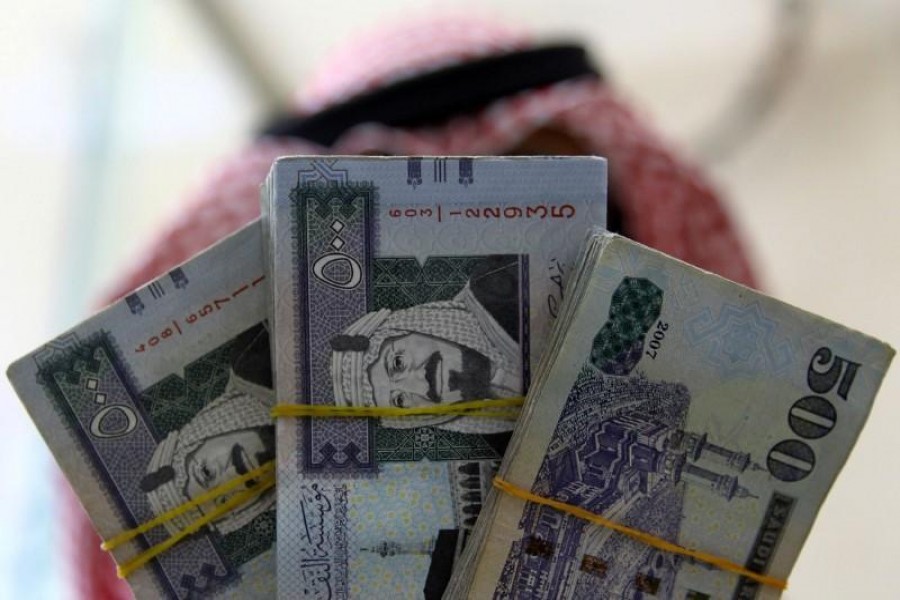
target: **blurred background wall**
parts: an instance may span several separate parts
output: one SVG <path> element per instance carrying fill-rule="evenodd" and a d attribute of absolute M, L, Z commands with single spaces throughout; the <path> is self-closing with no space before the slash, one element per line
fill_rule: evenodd
<path fill-rule="evenodd" d="M 325 54 L 353 32 L 380 21 L 444 11 L 481 11 L 532 28 L 545 37 L 576 36 L 587 43 L 611 80 L 674 142 L 705 165 L 728 199 L 761 269 L 767 292 L 900 346 L 900 323 L 892 309 L 898 305 L 900 241 L 900 6 L 895 0 L 750 1 L 578 0 L 559 1 L 415 2 L 409 0 L 248 3 L 218 0 L 220 12 L 248 46 L 276 98 L 288 96 Z M 2 291 L 0 362 L 3 366 L 84 317 L 110 280 L 137 257 L 155 229 L 169 219 L 187 191 L 220 159 L 237 149 L 269 114 L 270 102 L 225 49 L 209 20 L 207 0 L 31 2 L 6 4 L 0 27 L 0 272 Z M 788 599 L 886 597 L 894 587 L 894 543 L 900 533 L 893 511 L 900 505 L 899 406 L 900 368 L 895 366 L 836 488 L 826 502 L 791 579 Z M 55 466 L 5 379 L 0 385 L 0 449 L 5 471 L 0 497 L 0 598 L 66 598 L 68 574 L 54 493 Z M 772 75 L 763 68 L 781 34 L 801 26 L 796 62 L 771 89 L 773 102 L 740 93 L 748 84 Z M 741 130 L 734 115 L 762 115 Z"/>

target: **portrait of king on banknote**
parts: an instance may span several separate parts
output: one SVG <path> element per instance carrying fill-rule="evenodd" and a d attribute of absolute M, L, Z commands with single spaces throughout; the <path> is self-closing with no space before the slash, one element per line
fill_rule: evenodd
<path fill-rule="evenodd" d="M 154 513 L 158 516 L 274 459 L 275 451 L 274 429 L 269 412 L 274 402 L 268 332 L 263 323 L 243 333 L 235 340 L 228 372 L 228 380 L 223 392 L 194 415 L 185 425 L 172 431 L 156 446 L 140 484 Z M 228 512 L 210 525 L 223 535 L 242 529 L 264 512 L 275 511 L 275 490 L 268 490 L 255 499 Z M 196 515 L 188 514 L 166 522 L 164 526 L 173 534 L 187 526 Z M 213 507 L 226 503 L 233 493 L 220 496 L 212 503 Z M 251 488 L 258 483 L 250 479 L 245 488 Z M 203 505 L 198 509 L 202 512 L 210 506 Z"/>
<path fill-rule="evenodd" d="M 421 266 L 403 258 L 374 259 L 373 268 L 381 273 L 400 270 L 408 275 L 410 270 L 447 274 L 431 301 L 411 303 L 418 277 L 382 278 L 373 295 L 374 308 L 330 338 L 332 378 L 336 405 L 410 407 L 522 394 L 522 375 L 528 356 L 519 343 L 528 315 L 527 292 L 520 288 L 527 259 L 516 255 L 491 255 L 469 257 L 431 257 Z M 413 418 L 381 417 L 374 426 L 375 453 L 386 478 L 394 470 L 421 472 L 410 463 L 424 459 L 438 462 L 427 469 L 444 471 L 440 494 L 452 498 L 452 519 L 442 518 L 413 537 L 405 530 L 364 537 L 355 551 L 385 568 L 402 561 L 424 562 L 427 568 L 426 588 L 440 588 L 475 519 L 483 494 L 509 439 L 514 421 L 436 415 Z M 378 483 L 357 481 L 357 490 Z M 437 597 L 440 592 L 426 592 L 426 597 Z"/>
<path fill-rule="evenodd" d="M 519 298 L 519 259 L 515 256 L 494 256 L 478 259 L 464 287 L 449 300 L 428 302 L 397 310 L 383 308 L 365 314 L 332 339 L 332 374 L 336 404 L 346 406 L 373 406 L 405 408 L 480 399 L 513 396 L 521 393 L 523 357 L 519 342 L 521 324 Z M 421 420 L 382 418 L 381 426 L 402 429 L 429 425 L 463 433 L 482 433 L 489 429 L 509 431 L 514 423 L 453 416 L 434 416 Z"/>

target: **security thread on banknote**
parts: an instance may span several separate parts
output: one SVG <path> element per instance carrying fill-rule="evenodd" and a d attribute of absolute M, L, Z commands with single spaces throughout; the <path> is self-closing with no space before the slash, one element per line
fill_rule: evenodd
<path fill-rule="evenodd" d="M 274 425 L 269 414 L 273 399 L 264 271 L 259 223 L 254 223 L 13 363 L 7 375 L 79 498 L 102 540 L 132 529 L 274 459 Z M 275 493 L 271 489 L 219 517 L 130 575 L 128 580 L 138 598 L 244 598 L 274 596 Z M 120 566 L 175 534 L 256 483 L 252 479 L 238 488 L 134 538 L 112 552 Z"/>
<path fill-rule="evenodd" d="M 278 402 L 332 406 L 406 408 L 524 395 L 561 305 L 563 291 L 581 242 L 591 226 L 604 226 L 606 209 L 606 162 L 593 157 L 390 157 L 283 158 L 275 164 L 263 193 L 273 299 Z M 515 421 L 445 414 L 415 417 L 286 419 L 278 421 L 278 593 L 284 598 L 441 598 L 456 558 L 466 544 Z"/>
<path fill-rule="evenodd" d="M 882 342 L 703 271 L 616 235 L 598 232 L 590 237 L 567 293 L 567 300 L 545 358 L 534 377 L 524 411 L 500 471 L 502 479 L 539 496 L 572 505 L 687 548 L 702 550 L 779 581 L 786 581 L 823 501 L 861 431 L 894 351 Z M 448 591 L 447 598 L 596 598 L 629 597 L 690 598 L 778 598 L 781 589 L 643 543 L 551 508 L 495 491 L 488 501 Z"/>

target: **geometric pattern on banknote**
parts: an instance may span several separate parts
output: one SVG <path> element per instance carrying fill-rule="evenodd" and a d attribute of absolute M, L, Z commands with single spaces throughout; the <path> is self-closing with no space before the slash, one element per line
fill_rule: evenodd
<path fill-rule="evenodd" d="M 70 349 L 83 345 L 77 334 L 73 332 L 69 332 L 60 336 L 46 344 L 34 354 L 34 359 L 38 368 L 37 377 L 38 383 L 42 385 L 47 385 L 46 375 L 51 372 L 50 366 L 58 362 L 65 362 L 65 358 L 60 359 L 59 357 L 70 357 L 72 350 Z"/>
<path fill-rule="evenodd" d="M 674 299 L 676 306 L 686 313 L 693 313 L 692 309 L 700 300 L 700 295 L 697 284 L 697 280 L 686 273 L 682 273 L 676 282 L 672 283 L 670 287 L 664 287 L 670 292 L 669 297 L 670 300 Z"/>
<path fill-rule="evenodd" d="M 184 366 L 184 375 L 173 373 L 145 389 L 140 395 L 140 399 L 158 434 L 163 438 L 171 431 L 181 429 L 205 406 L 224 392 L 228 379 L 234 340 L 231 340 Z"/>
<path fill-rule="evenodd" d="M 766 316 L 759 301 L 746 305 L 724 303 L 716 316 L 706 307 L 684 323 L 684 334 L 687 340 L 704 354 L 704 363 L 715 368 L 718 375 L 724 377 L 739 375 L 751 376 L 766 371 L 780 376 L 794 365 L 795 358 L 790 341 L 786 336 L 780 334 L 778 322 Z"/>
<path fill-rule="evenodd" d="M 453 509 L 447 474 L 452 463 L 422 463 L 413 464 L 391 464 L 383 467 L 377 479 L 354 479 L 350 491 L 346 517 L 350 529 L 347 544 L 350 557 L 349 570 L 332 569 L 333 581 L 339 581 L 335 573 L 353 574 L 349 597 L 369 599 L 422 598 L 423 570 L 432 559 L 428 555 L 434 551 L 441 532 L 454 527 Z M 334 594 L 333 598 L 347 597 Z"/>
<path fill-rule="evenodd" d="M 615 514 L 627 525 L 670 540 L 677 539 L 684 489 L 681 477 L 685 461 L 676 442 L 684 424 L 690 400 L 689 392 L 682 384 L 650 381 L 643 377 L 606 377 L 596 372 L 584 371 L 578 378 L 567 400 L 532 489 L 534 493 L 579 506 L 597 514 Z M 523 512 L 519 527 L 524 532 L 518 546 L 511 548 L 504 568 L 513 582 L 542 581 L 553 588 L 533 591 L 536 597 L 552 597 L 551 590 L 576 585 L 585 577 L 594 587 L 594 597 L 602 591 L 607 598 L 628 590 L 618 586 L 632 583 L 636 568 L 656 560 L 650 547 L 623 541 L 602 528 L 586 527 L 580 519 L 562 516 L 547 507 L 530 503 Z M 657 461 L 642 462 L 635 458 L 650 448 L 638 447 L 640 438 L 669 438 L 673 455 Z M 584 557 L 576 553 L 589 540 L 589 555 L 609 565 L 606 578 L 600 580 L 580 568 Z M 552 560 L 545 560 L 526 552 L 529 542 L 535 539 L 552 554 Z M 679 561 L 663 561 L 666 575 L 657 565 L 654 576 L 664 581 L 673 577 Z M 518 597 L 525 590 L 512 583 L 494 598 Z M 623 569 L 633 577 L 621 580 L 615 575 Z"/>
<path fill-rule="evenodd" d="M 311 161 L 309 168 L 298 170 L 298 185 L 307 183 L 318 182 L 346 183 L 349 176 L 348 170 L 336 168 L 333 166 L 339 159 L 332 159 L 324 158 Z"/>
<path fill-rule="evenodd" d="M 232 592 L 231 597 L 250 598 L 275 598 L 277 593 L 276 584 L 276 579 L 274 575 L 274 557 L 266 556 L 242 565 L 240 582 L 234 585 L 234 590 L 239 590 L 240 594 Z"/>
<path fill-rule="evenodd" d="M 162 436 L 156 434 L 139 400 L 134 378 L 110 335 L 102 331 L 64 349 L 56 348 L 52 356 L 41 360 L 38 377 L 45 388 L 54 408 L 80 443 L 78 448 L 86 458 L 99 481 L 115 483 L 98 486 L 130 528 L 155 516 L 145 495 L 135 483 L 143 476 L 148 462 Z M 151 570 L 160 575 L 159 583 L 175 597 L 193 597 L 198 586 L 205 591 L 232 581 L 237 574 L 222 555 L 210 535 L 194 535 L 154 560 L 161 568 Z M 106 407 L 125 407 L 137 412 L 134 428 L 126 437 L 89 435 L 91 416 Z M 102 425 L 108 431 L 119 431 L 129 422 L 122 410 L 110 410 Z M 161 527 L 138 537 L 136 543 L 145 549 L 169 537 Z"/>
<path fill-rule="evenodd" d="M 227 588 L 233 579 L 230 581 L 224 580 L 217 574 L 214 566 L 210 564 L 204 564 L 199 570 L 197 574 L 183 575 L 179 583 L 180 588 L 184 592 L 179 596 L 189 599 L 207 596 Z"/>
<path fill-rule="evenodd" d="M 376 258 L 373 265 L 374 274 L 372 278 L 374 309 L 385 308 L 397 310 L 428 302 L 452 299 L 465 286 L 473 269 L 483 257 L 471 256 L 444 256 L 440 257 L 428 257 L 422 265 L 414 257 L 388 258 Z"/>
<path fill-rule="evenodd" d="M 53 354 L 40 361 L 37 377 L 53 401 L 53 407 L 66 422 L 70 430 L 77 435 L 89 454 L 92 446 L 115 446 L 116 442 L 108 438 L 92 438 L 84 434 L 84 412 L 89 414 L 104 406 L 125 404 L 125 398 L 130 396 L 134 380 L 124 364 L 118 360 L 118 353 L 113 340 L 104 332 L 70 343 L 64 348 L 55 348 Z M 103 422 L 110 430 L 123 426 L 124 414 L 111 412 L 109 418 Z M 155 440 L 151 440 L 143 447 L 134 450 L 152 452 Z"/>
<path fill-rule="evenodd" d="M 640 265 L 639 270 L 641 277 L 648 279 L 665 291 L 665 297 L 669 311 L 676 307 L 692 314 L 697 303 L 700 299 L 696 279 L 690 272 L 673 272 L 669 266 L 662 257 L 649 258 L 635 251 L 634 260 L 628 264 Z"/>
<path fill-rule="evenodd" d="M 305 336 L 295 332 L 296 356 L 303 357 L 300 367 L 306 374 L 303 378 L 305 389 L 296 392 L 308 397 L 299 401 L 311 403 L 329 403 L 333 395 L 328 347 L 329 341 L 342 328 L 334 326 L 338 316 L 352 320 L 364 314 L 368 309 L 362 296 L 353 290 L 329 287 L 312 275 L 310 266 L 320 257 L 339 252 L 349 259 L 332 261 L 325 267 L 326 275 L 344 282 L 349 273 L 340 271 L 348 267 L 350 259 L 357 261 L 363 270 L 360 284 L 355 290 L 366 291 L 371 281 L 370 264 L 374 225 L 371 221 L 371 212 L 377 201 L 377 191 L 372 183 L 348 181 L 326 161 L 316 161 L 306 180 L 295 187 L 290 194 L 294 250 L 292 256 L 294 270 L 306 273 L 305 281 L 294 289 L 297 324 L 303 325 Z M 301 472 L 371 471 L 374 467 L 372 424 L 369 419 L 335 419 L 320 418 L 298 420 L 297 468 Z"/>
<path fill-rule="evenodd" d="M 612 295 L 608 318 L 594 339 L 590 357 L 590 361 L 604 373 L 612 375 L 626 375 L 631 372 L 640 360 L 643 352 L 645 335 L 660 316 L 663 297 L 663 291 L 650 281 L 642 278 L 624 277 Z"/>
<path fill-rule="evenodd" d="M 376 447 L 376 459 L 378 463 L 406 461 L 418 461 L 426 458 L 433 461 L 468 460 L 496 459 L 503 458 L 498 449 L 486 442 L 482 435 L 474 434 L 465 434 L 433 427 L 426 427 L 407 429 L 397 429 L 376 425 L 375 431 Z"/>
<path fill-rule="evenodd" d="M 276 533 L 276 511 L 272 510 L 260 514 L 242 528 L 219 537 L 217 545 L 233 565 L 242 565 L 272 548 Z"/>

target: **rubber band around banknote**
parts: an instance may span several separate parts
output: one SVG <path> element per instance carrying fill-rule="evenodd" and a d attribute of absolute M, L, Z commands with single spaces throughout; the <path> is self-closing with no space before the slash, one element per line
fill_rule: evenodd
<path fill-rule="evenodd" d="M 225 494 L 229 493 L 237 487 L 252 480 L 263 479 L 257 486 L 246 491 L 254 492 L 251 497 L 262 493 L 256 489 L 262 483 L 270 479 L 274 480 L 274 461 L 269 461 L 241 476 L 229 480 L 195 498 L 173 508 L 134 528 L 125 531 L 105 541 L 100 545 L 103 550 L 110 551 L 142 534 L 162 525 Z M 132 562 L 144 554 L 144 553 L 135 558 Z M 224 513 L 217 513 L 218 517 Z"/>
<path fill-rule="evenodd" d="M 132 559 L 118 566 L 116 571 L 119 578 L 125 579 L 133 572 L 141 567 L 160 554 L 166 551 L 186 537 L 195 533 L 203 527 L 241 505 L 249 501 L 276 485 L 274 473 L 264 477 L 254 487 L 235 494 L 220 506 L 190 523 L 189 525 L 172 536 L 140 553 Z"/>
<path fill-rule="evenodd" d="M 229 480 L 195 498 L 175 507 L 132 529 L 123 532 L 103 542 L 100 547 L 106 551 L 110 551 L 124 543 L 165 523 L 184 514 L 189 511 L 213 500 L 240 485 L 254 479 L 260 478 L 274 471 L 274 461 L 269 461 L 241 476 Z"/>
<path fill-rule="evenodd" d="M 117 567 L 119 578 L 126 578 L 133 572 L 186 537 L 240 505 L 250 500 L 275 485 L 274 463 L 270 461 L 239 477 L 230 480 L 189 501 L 159 515 L 153 519 L 104 541 L 101 546 L 105 551 L 110 551 L 142 534 L 230 492 L 240 485 L 254 479 L 261 479 L 254 488 L 237 493 L 225 503 L 194 521 L 174 535 L 142 552 L 129 561 Z M 397 407 L 342 407 L 330 405 L 296 405 L 282 404 L 272 408 L 271 415 L 277 417 L 404 417 L 443 415 L 513 419 L 517 418 L 525 397 L 520 396 L 500 399 L 486 399 L 422 407 L 401 408 Z"/>
<path fill-rule="evenodd" d="M 343 406 L 299 404 L 278 404 L 271 411 L 272 417 L 328 417 L 332 418 L 349 417 L 392 417 L 436 416 L 441 415 L 512 419 L 517 418 L 525 399 L 523 396 L 498 399 L 486 399 L 419 407 L 401 408 L 397 407 Z"/>
<path fill-rule="evenodd" d="M 502 492 L 526 501 L 550 507 L 589 522 L 612 530 L 660 550 L 689 557 L 694 559 L 753 580 L 761 584 L 783 590 L 787 588 L 787 581 L 751 571 L 737 563 L 716 555 L 682 546 L 645 532 L 622 525 L 579 507 L 537 495 L 495 476 L 492 484 Z"/>

